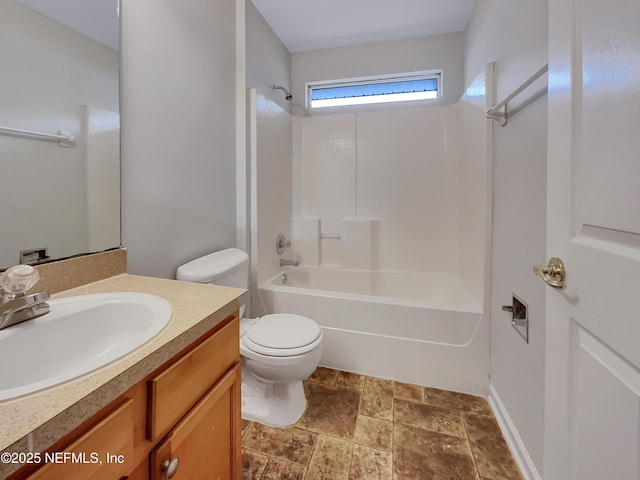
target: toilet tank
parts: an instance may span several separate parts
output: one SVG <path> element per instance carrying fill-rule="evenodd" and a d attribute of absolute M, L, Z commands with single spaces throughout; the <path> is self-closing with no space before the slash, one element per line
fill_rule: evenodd
<path fill-rule="evenodd" d="M 249 284 L 249 257 L 247 253 L 242 250 L 235 248 L 231 248 L 212 253 L 194 260 L 177 268 L 176 279 L 178 280 L 201 283 L 209 283 L 218 285 L 242 288 L 248 288 Z"/>

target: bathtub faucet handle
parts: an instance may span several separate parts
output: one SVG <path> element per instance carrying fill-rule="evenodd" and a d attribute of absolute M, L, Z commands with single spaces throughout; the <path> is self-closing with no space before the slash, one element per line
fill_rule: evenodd
<path fill-rule="evenodd" d="M 291 246 L 291 241 L 287 239 L 285 235 L 283 233 L 279 233 L 276 240 L 276 250 L 278 254 L 279 255 L 283 255 L 285 250 L 285 248 L 287 248 Z"/>

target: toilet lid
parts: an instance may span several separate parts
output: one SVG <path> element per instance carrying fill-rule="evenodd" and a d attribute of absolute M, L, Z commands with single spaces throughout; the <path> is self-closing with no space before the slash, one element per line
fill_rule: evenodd
<path fill-rule="evenodd" d="M 304 316 L 292 314 L 272 314 L 264 316 L 257 320 L 244 336 L 245 346 L 257 353 L 274 356 L 290 356 L 302 354 L 314 348 L 316 341 L 321 337 L 321 330 L 317 323 Z"/>

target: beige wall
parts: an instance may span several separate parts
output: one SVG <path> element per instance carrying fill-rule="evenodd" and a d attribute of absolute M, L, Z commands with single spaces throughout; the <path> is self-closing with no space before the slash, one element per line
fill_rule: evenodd
<path fill-rule="evenodd" d="M 491 384 L 493 398 L 499 401 L 501 412 L 513 425 L 513 442 L 527 478 L 539 478 L 538 472 L 542 472 L 543 457 L 545 310 L 545 286 L 532 272 L 532 264 L 545 262 L 546 208 L 546 145 L 547 101 L 544 95 L 510 118 L 507 127 L 501 128 L 496 122 L 493 137 L 493 240 L 491 274 Z M 465 76 L 467 85 L 487 62 L 495 61 L 495 79 L 498 102 L 504 98 L 547 62 L 547 3 L 534 0 L 515 2 L 496 2 L 489 0 L 478 0 L 466 32 L 465 49 Z M 511 304 L 512 291 L 528 303 L 530 322 L 530 341 L 527 345 L 510 325 L 510 315 L 500 310 L 502 305 Z M 532 97 L 539 89 L 535 86 L 526 91 L 514 102 L 514 106 Z"/>
<path fill-rule="evenodd" d="M 192 259 L 219 249 L 234 246 L 236 242 L 236 115 L 245 115 L 237 109 L 236 46 L 236 2 L 204 2 L 197 0 L 137 0 L 122 3 L 122 170 L 123 174 L 122 197 L 123 244 L 128 250 L 128 270 L 132 273 L 173 278 L 177 267 Z"/>
<path fill-rule="evenodd" d="M 247 88 L 255 88 L 258 94 L 270 98 L 288 112 L 291 104 L 285 100 L 285 94 L 279 90 L 274 92 L 272 88 L 274 84 L 290 89 L 291 55 L 269 26 L 250 0 L 246 0 L 246 51 L 247 77 L 246 84 Z"/>
<path fill-rule="evenodd" d="M 463 91 L 463 79 L 464 34 L 459 32 L 443 35 L 439 35 L 392 42 L 374 43 L 350 47 L 328 49 L 292 54 L 292 92 L 299 103 L 304 104 L 305 82 L 339 79 L 406 72 L 443 69 L 443 97 L 433 104 L 438 105 L 445 105 L 457 102 Z"/>
<path fill-rule="evenodd" d="M 291 176 L 292 162 L 292 119 L 290 115 L 291 103 L 286 101 L 283 92 L 272 88 L 274 84 L 290 89 L 291 55 L 269 26 L 250 0 L 246 0 L 246 63 L 247 89 L 256 89 L 248 97 L 247 172 L 252 172 L 248 200 L 251 212 L 246 217 L 250 219 L 251 243 L 250 248 L 253 286 L 276 274 L 280 269 L 274 246 L 278 232 L 291 238 L 290 223 L 292 204 L 292 180 Z M 264 314 L 257 288 L 253 288 L 253 316 Z"/>

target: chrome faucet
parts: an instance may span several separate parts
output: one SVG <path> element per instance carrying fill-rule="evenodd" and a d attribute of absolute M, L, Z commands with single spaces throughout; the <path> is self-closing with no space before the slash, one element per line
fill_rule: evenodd
<path fill-rule="evenodd" d="M 299 267 L 300 261 L 298 260 L 290 260 L 281 258 L 280 261 L 280 267 L 289 266 Z"/>
<path fill-rule="evenodd" d="M 7 301 L 4 291 L 2 297 L 2 304 L 0 304 L 0 330 L 5 328 L 43 315 L 49 312 L 49 306 L 46 302 L 50 297 L 49 292 L 45 291 L 28 295 L 15 295 L 13 299 Z"/>
<path fill-rule="evenodd" d="M 38 282 L 39 276 L 38 272 L 30 266 L 24 265 L 18 265 L 9 269 L 4 273 L 0 275 L 0 330 L 8 327 L 43 315 L 49 312 L 49 306 L 46 302 L 50 297 L 49 291 L 45 291 L 27 295 L 26 292 Z"/>

